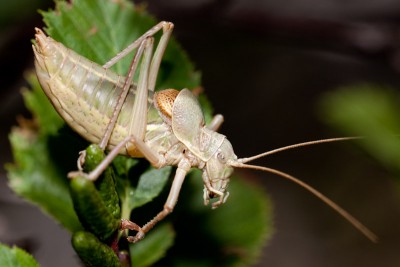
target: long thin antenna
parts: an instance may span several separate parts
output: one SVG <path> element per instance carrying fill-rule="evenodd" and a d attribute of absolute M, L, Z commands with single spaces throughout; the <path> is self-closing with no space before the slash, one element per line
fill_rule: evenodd
<path fill-rule="evenodd" d="M 296 144 L 283 147 L 269 151 L 250 157 L 246 158 L 243 158 L 239 160 L 240 162 L 245 163 L 252 161 L 259 158 L 263 157 L 280 152 L 300 147 L 325 143 L 332 142 L 343 141 L 359 139 L 361 139 L 364 137 L 339 137 L 341 138 L 336 138 L 324 139 L 306 142 Z"/>
<path fill-rule="evenodd" d="M 266 167 L 246 164 L 239 162 L 233 162 L 229 164 L 234 167 L 247 168 L 264 171 L 275 174 L 291 181 L 299 185 L 307 190 L 324 202 L 333 209 L 337 212 L 349 222 L 364 235 L 373 242 L 375 243 L 378 241 L 378 237 L 370 230 L 359 221 L 346 211 L 324 195 L 314 188 L 306 183 L 288 174 L 275 169 L 270 168 Z"/>

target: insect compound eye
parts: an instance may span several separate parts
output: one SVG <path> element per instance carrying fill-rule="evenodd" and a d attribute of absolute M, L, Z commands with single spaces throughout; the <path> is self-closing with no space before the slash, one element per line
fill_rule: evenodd
<path fill-rule="evenodd" d="M 218 160 L 221 162 L 225 163 L 226 161 L 225 155 L 221 152 L 218 152 L 217 155 Z"/>

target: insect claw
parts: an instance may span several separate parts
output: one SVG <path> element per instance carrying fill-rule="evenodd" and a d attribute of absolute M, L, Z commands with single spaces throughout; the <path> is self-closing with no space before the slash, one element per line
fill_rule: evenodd
<path fill-rule="evenodd" d="M 67 177 L 70 179 L 74 179 L 75 177 L 82 176 L 86 178 L 88 178 L 88 175 L 82 171 L 80 170 L 76 171 L 72 171 L 67 174 Z"/>
<path fill-rule="evenodd" d="M 217 202 L 212 203 L 212 207 L 210 208 L 215 209 L 217 208 L 225 202 L 222 201 L 224 200 L 220 198 Z"/>
<path fill-rule="evenodd" d="M 138 241 L 134 238 L 136 237 L 130 236 L 128 236 L 127 239 L 128 242 L 132 243 L 136 243 Z"/>
<path fill-rule="evenodd" d="M 79 152 L 79 156 L 77 162 L 77 166 L 79 171 L 82 172 L 83 172 L 83 166 L 85 162 L 86 154 L 86 150 L 83 150 Z"/>
<path fill-rule="evenodd" d="M 84 150 L 79 152 L 79 156 L 77 162 L 77 166 L 78 170 L 76 171 L 72 171 L 67 174 L 67 177 L 71 179 L 72 179 L 78 176 L 82 176 L 86 178 L 90 178 L 87 176 L 89 175 L 85 173 L 83 169 L 83 166 L 85 162 L 86 152 L 86 150 Z"/>
<path fill-rule="evenodd" d="M 164 21 L 163 24 L 163 32 L 171 31 L 174 27 L 174 24 L 173 23 Z"/>
<path fill-rule="evenodd" d="M 135 236 L 128 236 L 127 238 L 128 242 L 133 243 L 135 243 L 143 239 L 145 236 L 144 232 L 140 230 Z"/>
<path fill-rule="evenodd" d="M 137 231 L 137 234 L 134 236 L 128 236 L 127 238 L 128 242 L 133 243 L 135 243 L 139 241 L 144 238 L 145 234 L 141 227 L 135 223 L 125 219 L 121 219 L 121 224 L 120 229 L 123 230 L 130 230 Z"/>

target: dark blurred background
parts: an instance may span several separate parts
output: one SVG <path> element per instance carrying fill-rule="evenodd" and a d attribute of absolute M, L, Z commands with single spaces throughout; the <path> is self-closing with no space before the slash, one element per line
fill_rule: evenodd
<path fill-rule="evenodd" d="M 275 0 L 191 0 L 142 1 L 158 19 L 175 22 L 175 35 L 202 74 L 202 84 L 217 113 L 225 114 L 225 122 L 221 131 L 230 139 L 238 156 L 243 157 L 294 143 L 339 136 L 339 132 L 334 131 L 323 123 L 317 107 L 321 96 L 341 86 L 363 83 L 371 83 L 400 89 L 400 2 L 395 0 L 368 1 L 346 0 L 289 0 L 284 2 Z M 275 234 L 265 249 L 258 266 L 400 266 L 400 200 L 398 179 L 382 168 L 356 145 L 352 141 L 308 147 L 289 151 L 260 160 L 258 164 L 280 169 L 310 183 L 350 212 L 378 234 L 380 243 L 372 244 L 329 208 L 301 188 L 269 174 L 247 171 L 243 173 L 250 179 L 255 179 L 262 184 L 274 203 Z M 25 85 L 24 71 L 34 66 L 30 42 L 34 35 L 33 26 L 43 26 L 37 8 L 47 9 L 53 6 L 52 1 L 16 0 L 0 3 L 0 61 L 2 88 L 0 92 L 0 132 L 1 164 L 12 161 L 7 135 L 19 114 L 27 114 L 20 95 L 20 88 Z M 25 203 L 12 194 L 6 185 L 5 171 L 0 169 L 0 241 L 11 244 L 15 243 L 31 251 L 43 266 L 74 266 L 78 263 L 69 244 L 69 234 L 37 209 Z"/>

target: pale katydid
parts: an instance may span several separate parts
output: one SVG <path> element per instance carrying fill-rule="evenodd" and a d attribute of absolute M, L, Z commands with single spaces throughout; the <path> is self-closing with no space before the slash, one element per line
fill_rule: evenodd
<path fill-rule="evenodd" d="M 162 210 L 149 222 L 141 227 L 128 220 L 122 220 L 121 228 L 138 231 L 135 236 L 128 237 L 128 241 L 135 242 L 143 238 L 145 234 L 174 209 L 182 185 L 186 175 L 192 167 L 201 169 L 204 185 L 204 204 L 208 204 L 211 198 L 219 198 L 211 204 L 213 209 L 225 202 L 229 194 L 226 190 L 229 180 L 234 168 L 248 168 L 269 172 L 290 180 L 305 188 L 339 213 L 367 237 L 373 241 L 378 240 L 375 235 L 351 215 L 311 186 L 288 174 L 271 168 L 245 164 L 248 162 L 277 152 L 302 146 L 352 139 L 351 137 L 325 139 L 292 145 L 247 158 L 239 158 L 235 155 L 231 144 L 225 136 L 216 132 L 224 120 L 221 115 L 216 115 L 209 125 L 205 124 L 203 113 L 197 98 L 187 89 L 180 90 L 168 89 L 154 93 L 155 83 L 162 58 L 173 29 L 173 24 L 169 22 L 160 22 L 105 64 L 101 66 L 77 54 L 44 34 L 40 29 L 36 29 L 36 42 L 33 46 L 37 76 L 45 92 L 57 111 L 72 128 L 90 142 L 99 143 L 100 148 L 109 150 L 107 157 L 96 169 L 86 175 L 87 179 L 95 180 L 119 153 L 133 157 L 145 157 L 156 169 L 171 165 L 177 167 L 169 195 Z M 126 76 L 120 76 L 108 68 L 136 49 L 136 51 Z M 153 54 L 153 34 L 163 31 L 158 44 Z M 133 77 L 139 71 L 138 82 L 133 82 Z"/>

